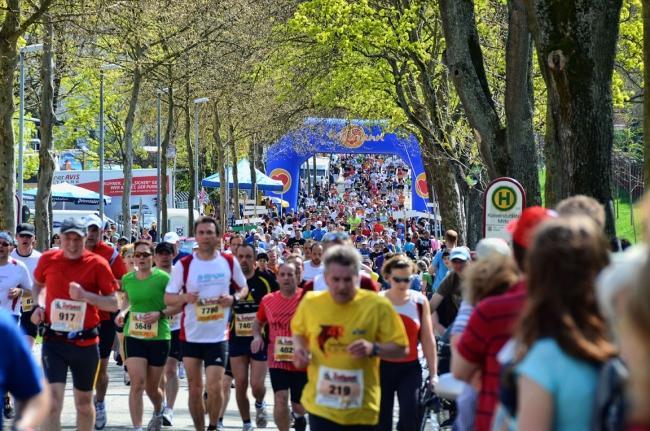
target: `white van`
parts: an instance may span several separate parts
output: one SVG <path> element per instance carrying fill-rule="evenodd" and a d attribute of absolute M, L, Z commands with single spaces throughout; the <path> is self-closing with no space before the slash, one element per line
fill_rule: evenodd
<path fill-rule="evenodd" d="M 168 218 L 167 225 L 167 232 L 175 232 L 181 237 L 187 236 L 190 230 L 188 230 L 189 226 L 189 216 L 188 209 L 174 208 L 168 208 L 167 213 Z M 194 220 L 198 219 L 200 215 L 198 211 L 194 210 Z"/>
<path fill-rule="evenodd" d="M 52 234 L 60 232 L 60 228 L 61 224 L 64 220 L 72 217 L 76 217 L 84 219 L 93 215 L 99 217 L 99 211 L 95 210 L 53 210 L 52 221 Z M 104 219 L 117 226 L 116 222 L 105 215 Z"/>

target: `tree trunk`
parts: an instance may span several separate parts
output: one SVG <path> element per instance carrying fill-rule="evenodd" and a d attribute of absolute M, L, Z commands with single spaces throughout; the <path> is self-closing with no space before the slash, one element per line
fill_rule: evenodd
<path fill-rule="evenodd" d="M 253 134 L 249 149 L 249 159 L 250 173 L 252 185 L 252 189 L 251 193 L 253 201 L 255 206 L 257 206 L 257 197 L 258 191 L 257 186 L 256 163 L 255 164 L 256 155 L 257 135 Z"/>
<path fill-rule="evenodd" d="M 53 80 L 54 76 L 53 57 L 53 36 L 54 30 L 51 15 L 45 14 L 44 48 L 41 60 L 41 80 L 42 86 L 40 116 L 40 133 L 41 137 L 39 153 L 38 185 L 35 203 L 35 212 L 34 223 L 36 231 L 37 248 L 42 251 L 49 249 L 50 243 L 50 224 L 51 214 L 49 210 L 50 193 L 55 165 L 51 152 L 53 145 L 54 104 Z"/>
<path fill-rule="evenodd" d="M 218 105 L 215 101 L 213 104 L 213 119 L 214 123 L 213 132 L 213 137 L 217 154 L 217 165 L 219 170 L 220 182 L 220 189 L 219 193 L 220 199 L 220 217 L 221 225 L 224 230 L 227 224 L 227 212 L 228 204 L 226 201 L 226 187 L 228 187 L 228 182 L 226 177 L 225 160 L 225 150 L 221 136 L 221 121 L 218 109 Z"/>
<path fill-rule="evenodd" d="M 189 224 L 188 229 L 189 235 L 193 235 L 194 219 L 194 206 L 196 198 L 195 194 L 196 184 L 195 185 L 196 168 L 194 164 L 194 150 L 191 138 L 191 126 L 190 103 L 190 86 L 188 81 L 185 86 L 185 104 L 184 108 L 185 128 L 185 138 L 188 157 L 188 161 L 190 181 L 190 188 L 188 196 L 188 206 Z M 195 109 L 199 109 L 196 106 L 195 104 Z"/>
<path fill-rule="evenodd" d="M 230 145 L 231 153 L 232 167 L 233 185 L 233 190 L 232 194 L 234 209 L 234 216 L 236 220 L 240 218 L 239 195 L 238 171 L 237 164 L 238 160 L 235 137 L 234 134 L 234 127 L 231 122 L 228 127 L 228 140 Z"/>
<path fill-rule="evenodd" d="M 650 190 L 650 0 L 643 0 L 643 64 L 647 66 L 644 69 L 644 97 L 643 110 L 644 144 L 644 182 L 646 190 Z"/>
<path fill-rule="evenodd" d="M 534 98 L 532 76 L 532 39 L 529 32 L 526 17 L 526 6 L 524 0 L 510 0 L 508 4 L 509 14 L 508 36 L 506 46 L 506 84 L 505 93 L 506 133 L 507 149 L 509 156 L 509 164 L 506 175 L 516 179 L 522 184 L 526 192 L 526 203 L 530 206 L 542 204 L 539 181 L 537 152 L 533 124 L 533 108 Z"/>
<path fill-rule="evenodd" d="M 546 155 L 551 181 L 547 181 L 546 206 L 554 206 L 559 200 L 575 194 L 584 194 L 594 197 L 606 207 L 607 221 L 606 231 L 611 235 L 616 235 L 611 203 L 611 154 L 613 142 L 613 116 L 611 83 L 618 36 L 619 18 L 622 0 L 593 0 L 583 7 L 576 4 L 581 2 L 558 2 L 550 0 L 526 0 L 529 27 L 534 39 L 541 70 L 547 87 L 548 99 L 546 142 Z"/>
<path fill-rule="evenodd" d="M 15 110 L 13 98 L 14 94 L 14 75 L 18 61 L 18 52 L 16 47 L 17 38 L 3 38 L 0 33 L 0 230 L 14 231 L 16 224 L 16 211 L 15 195 L 16 191 L 15 144 L 13 125 L 13 117 Z M 5 12 L 5 21 L 3 28 L 13 14 L 10 9 Z M 19 15 L 15 15 L 15 26 L 18 27 L 19 21 Z"/>
<path fill-rule="evenodd" d="M 174 125 L 174 103 L 172 82 L 170 82 L 168 86 L 167 96 L 168 108 L 167 122 L 164 139 L 161 144 L 161 165 L 160 169 L 161 175 L 161 202 L 159 203 L 161 206 L 161 222 L 162 226 L 158 226 L 158 233 L 161 238 L 167 232 L 168 218 L 168 202 L 167 198 L 168 194 L 168 175 L 167 171 L 168 163 L 168 152 L 172 137 L 172 132 Z M 172 77 L 171 66 L 169 72 L 171 80 Z"/>
<path fill-rule="evenodd" d="M 123 234 L 126 238 L 131 238 L 131 216 L 130 209 L 132 178 L 133 154 L 134 150 L 133 139 L 133 128 L 142 79 L 142 72 L 139 65 L 135 63 L 133 73 L 131 94 L 128 111 L 125 121 L 125 131 L 124 135 L 125 147 L 125 151 L 123 163 L 124 181 L 124 187 L 122 195 L 122 204 Z"/>
<path fill-rule="evenodd" d="M 317 163 L 316 154 L 314 154 L 313 159 L 313 182 L 314 188 L 313 192 L 315 193 L 315 191 L 317 187 Z"/>

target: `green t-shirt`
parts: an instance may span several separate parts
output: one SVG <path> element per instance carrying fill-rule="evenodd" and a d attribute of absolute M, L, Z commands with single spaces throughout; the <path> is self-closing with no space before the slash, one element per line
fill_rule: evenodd
<path fill-rule="evenodd" d="M 131 307 L 129 314 L 124 326 L 124 335 L 146 340 L 171 340 L 171 335 L 169 321 L 165 317 L 157 321 L 158 329 L 156 337 L 151 332 L 151 327 L 142 323 L 137 321 L 138 314 L 164 310 L 166 307 L 164 301 L 164 296 L 166 287 L 170 279 L 170 275 L 160 269 L 154 268 L 150 277 L 143 280 L 138 279 L 135 272 L 131 272 L 125 275 L 122 279 L 122 289 L 127 293 L 129 302 Z M 138 331 L 138 335 L 131 332 L 134 328 Z M 132 324 L 132 319 L 136 319 Z"/>

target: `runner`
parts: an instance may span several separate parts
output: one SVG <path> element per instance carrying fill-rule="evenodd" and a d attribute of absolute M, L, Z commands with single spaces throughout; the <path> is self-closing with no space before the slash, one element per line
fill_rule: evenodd
<path fill-rule="evenodd" d="M 16 248 L 12 251 L 10 256 L 15 260 L 23 262 L 27 267 L 31 279 L 41 254 L 40 252 L 34 249 L 35 239 L 35 230 L 33 225 L 28 223 L 20 223 L 16 230 Z M 22 301 L 22 311 L 20 321 L 20 325 L 27 336 L 28 342 L 31 348 L 38 333 L 38 327 L 31 322 L 31 317 L 34 301 L 31 295 L 31 284 L 28 291 L 23 292 Z"/>
<path fill-rule="evenodd" d="M 267 358 L 266 349 L 262 349 L 255 353 L 251 352 L 251 343 L 253 339 L 253 323 L 260 304 L 264 296 L 279 289 L 275 279 L 266 276 L 256 269 L 255 256 L 255 250 L 251 244 L 245 243 L 237 248 L 237 259 L 247 280 L 248 294 L 233 305 L 233 313 L 230 328 L 229 353 L 230 364 L 235 383 L 235 390 L 237 403 L 243 423 L 243 431 L 252 430 L 250 415 L 250 405 L 247 395 L 249 376 L 253 397 L 255 398 L 256 426 L 260 428 L 267 427 L 267 417 L 264 400 L 266 390 L 264 382 L 267 370 Z"/>
<path fill-rule="evenodd" d="M 253 327 L 254 338 L 251 347 L 251 352 L 256 353 L 264 349 L 265 342 L 262 336 L 261 329 L 267 323 L 269 328 L 268 361 L 272 386 L 274 393 L 274 421 L 280 431 L 288 431 L 290 426 L 289 397 L 290 392 L 291 405 L 294 413 L 294 428 L 298 431 L 304 431 L 306 427 L 305 411 L 300 400 L 307 377 L 305 370 L 296 369 L 293 364 L 293 347 L 290 322 L 302 297 L 303 291 L 297 287 L 296 270 L 296 263 L 285 262 L 279 266 L 278 274 L 279 290 L 264 297 L 259 307 Z"/>
<path fill-rule="evenodd" d="M 116 329 L 114 320 L 115 316 L 100 310 L 99 341 L 100 365 L 95 387 L 95 397 L 94 401 L 96 410 L 96 415 L 95 430 L 101 430 L 105 428 L 107 421 L 107 414 L 104 401 L 108 386 L 109 381 L 108 372 L 108 362 L 112 351 L 116 336 Z M 119 282 L 127 272 L 126 266 L 118 250 L 103 241 L 103 221 L 96 216 L 90 216 L 87 222 L 87 235 L 85 245 L 86 249 L 104 258 L 110 265 L 114 278 Z"/>
<path fill-rule="evenodd" d="M 178 366 L 182 359 L 179 336 L 180 336 L 180 306 L 177 313 L 173 312 L 177 310 L 170 310 L 169 316 L 173 314 L 169 322 L 171 334 L 170 349 L 165 365 L 163 377 L 161 380 L 161 388 L 165 395 L 163 405 L 163 426 L 172 426 L 173 418 L 173 410 L 178 392 L 179 384 Z M 163 242 L 157 245 L 155 249 L 154 259 L 155 267 L 171 275 L 173 257 L 175 252 L 174 248 L 171 243 Z"/>
<path fill-rule="evenodd" d="M 324 258 L 325 274 L 328 290 L 322 293 L 308 293 L 302 301 L 291 323 L 294 346 L 294 365 L 299 369 L 307 367 L 308 381 L 301 398 L 302 404 L 309 414 L 310 431 L 355 430 L 372 430 L 378 421 L 380 400 L 379 359 L 397 359 L 405 357 L 408 352 L 408 342 L 403 323 L 388 300 L 358 287 L 361 267 L 360 256 L 352 246 L 335 246 L 327 251 Z"/>
<path fill-rule="evenodd" d="M 163 392 L 159 386 L 164 367 L 169 353 L 171 335 L 167 315 L 171 314 L 171 310 L 164 303 L 165 290 L 170 278 L 168 273 L 157 268 L 152 268 L 154 247 L 149 241 L 139 240 L 134 243 L 134 255 L 138 270 L 125 275 L 122 280 L 122 289 L 125 293 L 123 308 L 115 319 L 116 325 L 124 327 L 126 363 L 130 377 L 129 409 L 134 430 L 142 430 L 143 404 L 143 392 L 146 392 L 154 407 L 154 414 L 146 429 L 159 431 L 163 422 Z"/>
<path fill-rule="evenodd" d="M 223 393 L 221 386 L 228 354 L 228 324 L 231 305 L 247 294 L 246 280 L 237 261 L 231 255 L 217 252 L 221 231 L 216 221 L 210 217 L 200 217 L 193 225 L 198 248 L 194 254 L 185 258 L 173 266 L 171 280 L 166 290 L 165 301 L 168 306 L 183 306 L 180 337 L 184 364 L 188 379 L 189 399 L 189 407 L 195 429 L 203 430 L 205 426 L 203 395 L 203 383 L 201 365 L 205 367 L 209 424 L 208 430 L 215 430 L 222 403 Z"/>
<path fill-rule="evenodd" d="M 174 250 L 173 259 L 173 264 L 175 264 L 182 258 L 190 254 L 185 252 L 179 249 L 179 245 L 180 237 L 174 232 L 167 232 L 163 237 L 163 242 L 168 243 L 172 245 Z"/>
<path fill-rule="evenodd" d="M 14 242 L 12 235 L 8 232 L 0 232 L 0 308 L 7 310 L 14 317 L 16 324 L 19 320 L 21 315 L 21 303 L 20 299 L 24 292 L 29 293 L 32 288 L 32 280 L 30 272 L 24 263 L 15 259 L 10 256 Z M 10 419 L 14 417 L 14 408 L 11 402 L 9 395 L 5 395 L 3 410 L 3 414 L 5 418 Z"/>
<path fill-rule="evenodd" d="M 123 346 L 124 348 L 124 339 L 123 328 L 116 326 L 116 331 L 118 347 L 118 351 L 114 356 L 117 366 L 123 366 L 123 381 L 126 386 L 130 386 L 130 379 L 127 368 L 123 361 L 124 355 Z M 124 262 L 128 272 L 132 272 L 136 271 L 133 244 L 124 244 L 119 250 L 120 255 Z M 117 292 L 118 303 L 121 309 L 123 293 L 122 290 Z"/>
<path fill-rule="evenodd" d="M 393 409 L 395 394 L 397 394 L 399 405 L 399 421 L 396 428 L 405 431 L 415 431 L 419 429 L 421 419 L 418 414 L 419 400 L 419 390 L 422 384 L 422 370 L 418 357 L 418 344 L 421 343 L 423 353 L 428 365 L 429 373 L 434 382 L 437 378 L 437 355 L 428 301 L 421 292 L 410 289 L 410 281 L 414 268 L 413 262 L 406 255 L 395 255 L 383 265 L 383 278 L 389 282 L 390 288 L 378 294 L 388 299 L 399 314 L 406 330 L 409 341 L 409 353 L 406 358 L 382 360 L 380 364 L 381 397 L 380 412 L 380 420 L 376 431 L 391 431 L 393 427 Z"/>
<path fill-rule="evenodd" d="M 323 246 L 319 243 L 314 243 L 310 249 L 310 253 L 311 259 L 304 262 L 304 267 L 303 278 L 308 281 L 313 280 L 317 276 L 323 274 L 323 267 L 321 259 L 323 252 Z"/>
<path fill-rule="evenodd" d="M 92 393 L 99 362 L 98 338 L 99 310 L 117 312 L 117 301 L 115 296 L 116 282 L 107 261 L 99 256 L 85 249 L 86 224 L 79 217 L 63 220 L 60 230 L 61 236 L 61 249 L 48 251 L 42 255 L 34 272 L 33 297 L 38 297 L 41 290 L 46 286 L 45 309 L 38 306 L 32 314 L 32 322 L 37 325 L 44 321 L 46 328 L 42 345 L 43 367 L 52 392 L 53 407 L 43 429 L 47 431 L 61 429 L 60 419 L 68 370 L 72 372 L 75 404 L 77 411 L 76 428 L 81 431 L 91 430 L 95 421 L 95 411 L 92 400 Z"/>

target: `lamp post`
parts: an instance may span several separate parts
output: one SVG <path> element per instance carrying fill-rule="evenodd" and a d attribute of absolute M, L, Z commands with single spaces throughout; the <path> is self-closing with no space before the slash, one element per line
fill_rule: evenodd
<path fill-rule="evenodd" d="M 99 193 L 100 197 L 99 206 L 99 215 L 103 223 L 104 217 L 104 175 L 105 153 L 105 136 L 104 113 L 104 73 L 105 71 L 117 69 L 120 66 L 113 64 L 107 64 L 100 66 L 100 84 L 99 129 Z"/>
<path fill-rule="evenodd" d="M 206 97 L 201 98 L 197 98 L 193 100 L 195 107 L 194 119 L 195 137 L 195 150 L 194 167 L 195 165 L 194 174 L 194 187 L 196 207 L 197 211 L 200 207 L 199 196 L 199 185 L 198 181 L 199 175 L 198 176 L 199 166 L 199 117 L 200 105 L 208 102 L 210 100 Z"/>
<path fill-rule="evenodd" d="M 18 182 L 17 193 L 20 200 L 20 207 L 23 203 L 23 196 L 24 154 L 24 83 L 25 79 L 24 74 L 24 58 L 25 54 L 42 50 L 44 44 L 32 44 L 19 49 L 19 95 L 20 99 L 19 106 L 19 143 L 18 166 Z"/>
<path fill-rule="evenodd" d="M 161 95 L 167 93 L 169 89 L 166 88 L 156 90 L 157 100 L 157 199 L 156 208 L 157 230 L 158 237 L 160 238 L 161 233 L 167 230 L 162 228 L 161 223 L 161 203 L 162 199 L 161 190 L 161 175 L 162 177 L 161 166 L 162 159 L 161 152 Z"/>

